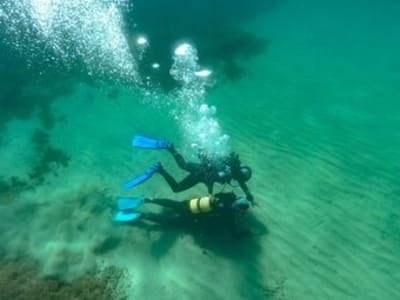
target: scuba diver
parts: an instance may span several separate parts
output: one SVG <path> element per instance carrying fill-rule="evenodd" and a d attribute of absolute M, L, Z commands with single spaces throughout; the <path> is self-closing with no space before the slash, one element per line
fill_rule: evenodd
<path fill-rule="evenodd" d="M 173 225 L 175 224 L 193 222 L 197 223 L 203 220 L 208 224 L 211 219 L 224 222 L 224 228 L 228 228 L 233 232 L 237 233 L 240 216 L 249 208 L 249 201 L 243 197 L 239 197 L 232 193 L 217 193 L 216 195 L 195 198 L 182 201 L 177 201 L 169 199 L 157 198 L 153 199 L 149 198 L 117 198 L 118 209 L 114 217 L 114 222 L 125 223 L 132 223 L 138 220 L 145 220 L 156 223 Z M 169 212 L 160 213 L 140 212 L 137 210 L 144 204 L 153 204 L 168 208 Z"/>
<path fill-rule="evenodd" d="M 236 180 L 245 194 L 247 200 L 254 204 L 254 199 L 246 183 L 251 178 L 252 172 L 249 166 L 242 166 L 238 155 L 232 152 L 231 154 L 225 157 L 220 161 L 213 160 L 204 153 L 199 153 L 200 162 L 186 162 L 182 155 L 178 153 L 173 144 L 167 141 L 159 140 L 142 136 L 135 136 L 132 142 L 134 147 L 149 149 L 166 149 L 171 153 L 179 167 L 189 173 L 184 179 L 178 182 L 166 171 L 160 163 L 153 165 L 144 173 L 127 182 L 124 186 L 127 189 L 135 186 L 150 178 L 153 174 L 158 173 L 164 178 L 174 192 L 180 192 L 188 189 L 199 183 L 205 184 L 209 194 L 213 194 L 213 187 L 214 183 L 226 184 L 230 184 L 232 180 Z"/>

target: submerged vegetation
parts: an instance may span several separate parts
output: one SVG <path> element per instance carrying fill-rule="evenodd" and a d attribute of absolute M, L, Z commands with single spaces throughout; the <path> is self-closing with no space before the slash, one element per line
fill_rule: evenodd
<path fill-rule="evenodd" d="M 44 131 L 40 129 L 37 129 L 32 136 L 31 140 L 36 154 L 37 160 L 33 165 L 27 175 L 27 178 L 19 178 L 15 176 L 11 176 L 7 178 L 0 178 L 0 203 L 9 203 L 22 192 L 36 187 L 44 183 L 45 177 L 51 174 L 57 177 L 59 169 L 67 167 L 69 163 L 70 158 L 63 150 L 52 146 L 49 141 L 49 135 Z"/>
<path fill-rule="evenodd" d="M 29 177 L 33 182 L 33 184 L 39 184 L 43 182 L 46 175 L 50 173 L 57 176 L 57 169 L 60 167 L 67 167 L 69 162 L 70 158 L 63 150 L 56 148 L 50 145 L 49 140 L 49 135 L 45 132 L 41 130 L 36 130 L 32 137 L 32 141 L 36 149 L 38 156 L 38 162 L 34 165 L 32 169 L 29 173 Z"/>
<path fill-rule="evenodd" d="M 108 267 L 103 270 L 99 270 L 76 279 L 70 282 L 66 282 L 54 277 L 50 278 L 41 278 L 39 270 L 34 264 L 20 261 L 6 261 L 0 263 L 0 290 L 1 292 L 0 299 L 37 300 L 69 300 L 73 299 L 78 300 L 87 300 L 91 299 L 102 300 L 122 300 L 127 298 L 121 286 L 126 275 L 124 271 L 115 267 Z"/>
<path fill-rule="evenodd" d="M 8 179 L 6 179 L 0 178 L 0 204 L 4 204 L 11 203 L 19 193 L 29 188 L 29 184 L 25 181 L 13 176 Z"/>

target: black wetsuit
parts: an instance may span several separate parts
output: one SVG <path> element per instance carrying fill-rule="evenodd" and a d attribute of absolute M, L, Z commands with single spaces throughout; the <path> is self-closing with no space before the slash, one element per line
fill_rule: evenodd
<path fill-rule="evenodd" d="M 213 163 L 205 158 L 204 157 L 200 163 L 186 162 L 181 154 L 179 153 L 173 147 L 169 149 L 179 167 L 189 173 L 184 179 L 178 182 L 162 167 L 158 171 L 164 178 L 174 192 L 180 192 L 188 189 L 199 183 L 202 183 L 206 185 L 209 194 L 213 194 L 213 187 L 214 183 L 227 184 L 233 179 L 237 181 L 239 185 L 246 195 L 247 200 L 253 202 L 253 197 L 248 188 L 244 180 L 241 180 L 240 173 L 240 163 L 238 159 L 233 164 L 229 159 L 219 164 Z"/>
<path fill-rule="evenodd" d="M 195 219 L 199 217 L 232 217 L 240 211 L 234 209 L 231 205 L 239 198 L 233 193 L 219 193 L 212 196 L 201 197 L 182 201 L 178 201 L 169 199 L 159 198 L 147 200 L 147 203 L 151 203 L 172 209 L 172 211 L 165 214 L 144 213 L 143 217 L 151 221 L 158 222 L 167 222 L 172 221 L 178 218 L 184 218 Z"/>

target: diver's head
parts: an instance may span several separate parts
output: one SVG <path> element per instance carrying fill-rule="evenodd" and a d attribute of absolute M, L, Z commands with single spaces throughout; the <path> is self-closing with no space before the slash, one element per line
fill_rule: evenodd
<path fill-rule="evenodd" d="M 242 181 L 246 182 L 250 179 L 252 175 L 252 171 L 250 167 L 246 166 L 241 166 L 239 176 Z"/>

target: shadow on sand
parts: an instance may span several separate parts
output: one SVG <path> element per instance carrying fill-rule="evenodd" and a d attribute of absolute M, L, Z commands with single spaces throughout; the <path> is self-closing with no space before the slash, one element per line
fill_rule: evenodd
<path fill-rule="evenodd" d="M 179 218 L 171 222 L 164 223 L 142 222 L 135 223 L 133 226 L 146 230 L 150 233 L 155 231 L 160 234 L 157 240 L 152 241 L 151 254 L 156 260 L 161 259 L 168 254 L 177 240 L 185 236 L 189 235 L 200 249 L 202 255 L 212 255 L 218 257 L 223 257 L 234 262 L 236 275 L 234 277 L 241 281 L 236 283 L 236 286 L 251 286 L 253 290 L 244 290 L 242 296 L 246 298 L 250 297 L 253 299 L 270 299 L 266 292 L 266 286 L 265 277 L 259 265 L 259 258 L 262 250 L 259 241 L 263 238 L 269 233 L 267 226 L 250 213 L 246 213 L 241 218 L 236 230 L 231 230 L 232 225 L 229 220 L 221 216 L 213 217 L 208 216 L 194 220 L 193 218 Z"/>

